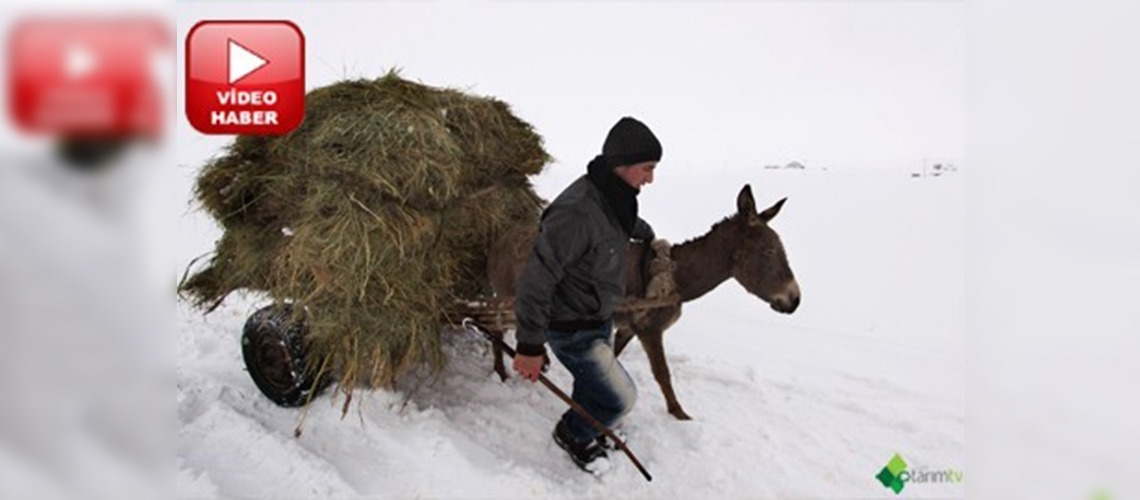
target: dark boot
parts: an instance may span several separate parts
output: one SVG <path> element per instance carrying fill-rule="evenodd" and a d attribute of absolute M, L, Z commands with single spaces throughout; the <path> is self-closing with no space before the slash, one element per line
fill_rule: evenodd
<path fill-rule="evenodd" d="M 556 444 L 568 453 L 575 464 L 585 471 L 595 474 L 600 474 L 609 468 L 610 464 L 607 451 L 598 439 L 592 439 L 580 444 L 572 439 L 564 422 L 559 421 L 554 430 L 553 437 Z"/>

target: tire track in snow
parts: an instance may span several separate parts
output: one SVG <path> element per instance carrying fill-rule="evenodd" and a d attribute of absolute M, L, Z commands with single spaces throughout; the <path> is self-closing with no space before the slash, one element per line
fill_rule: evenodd
<path fill-rule="evenodd" d="M 206 473 L 222 495 L 236 497 L 255 497 L 259 496 L 317 498 L 356 496 L 358 492 L 352 488 L 326 460 L 309 452 L 291 439 L 268 431 L 264 425 L 223 404 L 211 404 L 203 413 L 181 429 L 179 433 L 179 455 L 188 467 Z"/>

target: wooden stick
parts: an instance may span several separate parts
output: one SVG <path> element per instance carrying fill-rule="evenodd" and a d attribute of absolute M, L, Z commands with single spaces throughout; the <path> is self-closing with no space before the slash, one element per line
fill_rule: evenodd
<path fill-rule="evenodd" d="M 567 404 L 595 428 L 600 431 L 610 439 L 624 452 L 647 481 L 652 481 L 652 477 L 624 442 L 595 418 L 586 410 L 540 373 L 539 381 L 552 392 Z M 464 326 L 480 333 L 487 339 L 501 348 L 513 359 L 517 354 L 512 348 L 500 339 L 491 334 L 474 319 L 468 318 L 463 321 Z"/>

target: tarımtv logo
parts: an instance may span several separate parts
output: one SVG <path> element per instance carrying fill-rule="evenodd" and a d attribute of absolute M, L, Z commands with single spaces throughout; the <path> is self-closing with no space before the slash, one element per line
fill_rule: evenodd
<path fill-rule="evenodd" d="M 902 478 L 902 474 L 906 472 L 907 464 L 897 452 L 879 473 L 876 477 L 884 486 L 891 489 L 897 494 L 901 492 L 905 484 Z"/>
<path fill-rule="evenodd" d="M 960 483 L 963 479 L 963 472 L 952 468 L 935 471 L 920 469 L 913 471 L 908 470 L 908 463 L 896 452 L 885 467 L 875 476 L 883 486 L 891 489 L 897 494 L 901 493 L 907 483 Z"/>

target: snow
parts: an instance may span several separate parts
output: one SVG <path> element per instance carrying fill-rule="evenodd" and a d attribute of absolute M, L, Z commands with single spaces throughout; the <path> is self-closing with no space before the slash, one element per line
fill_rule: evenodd
<path fill-rule="evenodd" d="M 344 78 L 373 77 L 399 66 L 411 78 L 500 97 L 541 132 L 556 163 L 536 184 L 549 197 L 579 174 L 614 119 L 629 113 L 649 123 L 667 148 L 661 175 L 644 195 L 646 216 L 671 240 L 687 239 L 724 214 L 740 184 L 752 182 L 761 206 L 791 196 L 776 222 L 806 295 L 795 316 L 776 315 L 729 283 L 693 304 L 665 340 L 680 397 L 696 421 L 669 420 L 636 342 L 623 359 L 640 384 L 642 400 L 628 423 L 632 446 L 656 477 L 647 485 L 619 455 L 609 476 L 593 479 L 559 458 L 547 435 L 558 404 L 534 385 L 495 381 L 479 343 L 453 334 L 450 369 L 435 385 L 362 393 L 346 418 L 327 395 L 311 408 L 301 439 L 291 437 L 301 412 L 273 407 L 252 387 L 236 349 L 241 322 L 262 300 L 236 296 L 210 317 L 164 303 L 187 262 L 212 248 L 219 229 L 188 204 L 193 177 L 231 138 L 196 134 L 183 116 L 182 61 L 156 58 L 153 68 L 171 96 L 162 159 L 142 158 L 99 179 L 60 176 L 47 138 L 19 134 L 7 120 L 0 125 L 0 317 L 5 318 L 0 363 L 0 498 L 169 498 L 172 478 L 181 498 L 478 496 L 811 497 L 961 497 L 964 488 L 913 484 L 896 496 L 871 477 L 896 452 L 925 470 L 963 466 L 962 330 L 969 336 L 970 443 L 965 484 L 972 498 L 1134 498 L 1140 490 L 1135 467 L 1140 446 L 1135 282 L 1140 279 L 1137 182 L 1138 78 L 1126 49 L 1137 46 L 1137 3 L 1122 2 L 772 2 L 668 3 L 366 2 L 179 2 L 172 44 L 180 51 L 188 28 L 201 19 L 291 19 L 306 34 L 308 88 Z M 888 170 L 909 174 L 938 163 L 962 167 L 936 179 L 896 180 Z M 32 12 L 18 5 L 0 9 L 0 25 Z M 794 160 L 808 166 L 801 172 L 757 170 Z M 962 293 L 959 244 L 965 240 L 969 278 Z M 969 177 L 966 202 L 959 201 L 958 175 Z"/>
<path fill-rule="evenodd" d="M 760 206 L 788 195 L 788 203 L 772 223 L 783 239 L 805 298 L 795 315 L 779 315 L 731 281 L 687 306 L 683 317 L 666 335 L 667 352 L 679 400 L 696 419 L 684 423 L 669 416 L 641 346 L 635 341 L 620 358 L 639 388 L 639 402 L 623 425 L 631 447 L 655 478 L 647 483 L 624 456 L 615 455 L 612 470 L 596 479 L 579 471 L 549 437 L 563 404 L 539 386 L 513 378 L 502 384 L 492 372 L 489 345 L 473 332 L 443 331 L 449 367 L 438 377 L 416 373 L 394 389 L 359 392 L 342 420 L 343 396 L 321 395 L 308 410 L 299 439 L 292 436 L 304 412 L 280 408 L 259 393 L 242 366 L 239 338 L 244 319 L 266 301 L 255 294 L 235 295 L 208 317 L 180 304 L 178 318 L 179 495 L 187 496 L 324 498 L 352 496 L 411 497 L 876 497 L 888 492 L 873 477 L 894 453 L 901 453 L 915 469 L 964 468 L 962 177 L 913 180 L 903 170 L 830 172 L 741 170 L 715 178 L 699 178 L 662 166 L 655 184 L 645 189 L 643 205 L 662 236 L 678 241 L 700 234 L 734 209 L 738 178 L 752 178 Z M 961 484 L 910 484 L 907 496 L 961 496 Z M 710 193 L 698 208 L 663 202 L 692 188 Z M 548 376 L 561 387 L 570 387 L 570 376 L 556 363 Z"/>
<path fill-rule="evenodd" d="M 678 243 L 701 234 L 734 210 L 739 189 L 751 183 L 759 209 L 789 197 L 773 226 L 780 234 L 804 295 L 795 315 L 780 315 L 730 281 L 690 305 L 664 339 L 678 399 L 694 420 L 681 422 L 668 415 L 641 345 L 633 341 L 620 358 L 639 388 L 639 401 L 622 426 L 633 450 L 655 479 L 647 483 L 625 457 L 614 453 L 612 469 L 599 478 L 580 472 L 549 435 L 564 405 L 540 386 L 493 375 L 488 345 L 469 332 L 443 331 L 449 366 L 437 377 L 416 373 L 393 390 L 359 391 L 342 418 L 343 396 L 322 395 L 306 411 L 280 408 L 259 393 L 243 367 L 239 341 L 243 322 L 267 300 L 255 294 L 232 296 L 208 317 L 179 303 L 177 313 L 178 495 L 229 498 L 421 497 L 858 498 L 895 496 L 874 478 L 896 452 L 916 470 L 964 469 L 964 169 L 935 178 L 909 178 L 925 161 L 964 165 L 962 12 L 959 4 L 667 3 L 646 10 L 641 4 L 305 4 L 259 3 L 179 4 L 179 38 L 199 19 L 292 19 L 306 35 L 306 84 L 310 89 L 342 78 L 374 77 L 398 66 L 406 77 L 498 97 L 538 130 L 555 162 L 533 181 L 539 194 L 549 199 L 582 173 L 612 123 L 625 114 L 644 120 L 663 142 L 665 153 L 654 183 L 641 194 L 642 215 L 661 236 Z M 185 201 L 199 167 L 228 143 L 229 137 L 199 135 L 177 120 L 179 193 Z M 220 229 L 198 211 L 186 210 L 172 232 L 179 275 L 188 261 L 211 249 Z M 907 497 L 961 497 L 960 484 L 909 484 Z M 563 389 L 571 386 L 568 374 L 555 362 L 549 377 Z M 806 169 L 763 169 L 796 160 Z"/>

